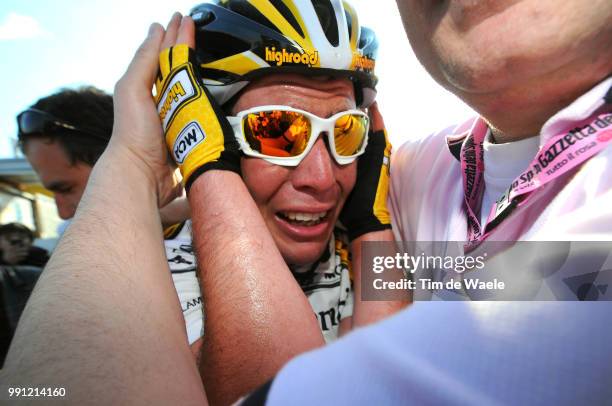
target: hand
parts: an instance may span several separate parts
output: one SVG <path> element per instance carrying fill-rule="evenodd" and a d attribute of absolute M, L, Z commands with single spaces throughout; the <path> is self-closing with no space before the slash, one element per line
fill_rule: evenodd
<path fill-rule="evenodd" d="M 196 178 L 207 170 L 214 169 L 229 170 L 240 174 L 240 155 L 238 145 L 229 122 L 208 91 L 202 84 L 193 49 L 193 21 L 188 17 L 184 17 L 178 30 L 178 38 L 172 42 L 169 29 L 163 44 L 171 46 L 160 53 L 160 72 L 155 85 L 157 94 L 156 101 L 159 114 L 165 134 L 167 147 L 181 171 L 187 190 Z"/>
<path fill-rule="evenodd" d="M 191 217 L 191 211 L 188 199 L 185 197 L 181 196 L 169 203 L 165 206 L 160 209 L 160 216 L 162 224 L 164 229 L 170 226 L 183 222 Z"/>
<path fill-rule="evenodd" d="M 156 190 L 159 206 L 162 207 L 181 193 L 181 187 L 172 162 L 168 156 L 158 115 L 151 91 L 158 69 L 158 57 L 160 50 L 175 42 L 181 17 L 178 13 L 172 17 L 166 31 L 158 24 L 151 25 L 148 35 L 137 51 L 126 72 L 116 85 L 114 92 L 114 124 L 113 133 L 108 150 L 112 150 L 114 157 L 120 156 L 121 162 L 128 162 L 132 171 L 134 167 L 151 180 Z"/>
<path fill-rule="evenodd" d="M 357 178 L 356 183 L 344 206 L 339 218 L 347 229 L 350 241 L 360 236 L 367 233 L 391 228 L 390 215 L 386 204 L 389 186 L 391 146 L 386 133 L 383 120 L 375 102 L 368 109 L 371 121 L 367 147 L 363 155 L 358 158 Z"/>

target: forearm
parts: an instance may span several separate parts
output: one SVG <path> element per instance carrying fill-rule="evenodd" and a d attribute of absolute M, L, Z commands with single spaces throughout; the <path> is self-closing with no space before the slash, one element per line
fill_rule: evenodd
<path fill-rule="evenodd" d="M 243 182 L 237 174 L 224 171 L 210 171 L 201 176 L 194 184 L 189 194 L 193 215 L 194 237 L 203 294 L 206 320 L 201 371 L 211 404 L 225 404 L 232 401 L 270 379 L 288 360 L 298 354 L 324 344 L 316 318 L 307 299 L 287 267 Z"/>
<path fill-rule="evenodd" d="M 23 315 L 6 363 L 7 373 L 14 385 L 66 387 L 68 398 L 76 404 L 96 399 L 106 403 L 149 403 L 161 399 L 174 399 L 189 403 L 196 399 L 182 399 L 186 383 L 183 375 L 181 384 L 172 385 L 177 376 L 166 371 L 177 368 L 177 359 L 194 370 L 192 385 L 200 385 L 187 344 L 181 312 L 165 261 L 154 181 L 141 174 L 140 170 L 121 156 L 121 151 L 107 151 L 96 166 L 75 218 L 43 273 Z"/>
<path fill-rule="evenodd" d="M 188 201 L 186 197 L 179 197 L 160 209 L 159 212 L 162 224 L 164 228 L 171 226 L 175 224 L 183 222 L 191 217 L 191 213 Z"/>
<path fill-rule="evenodd" d="M 384 230 L 365 234 L 352 241 L 350 246 L 351 248 L 354 282 L 354 299 L 353 328 L 363 326 L 380 320 L 400 310 L 411 302 L 411 297 L 407 291 L 405 300 L 371 301 L 362 300 L 362 285 L 363 281 L 362 272 L 372 271 L 367 269 L 362 269 L 362 258 L 363 248 L 362 243 L 377 241 L 388 242 L 385 246 L 389 251 L 388 255 L 393 255 L 394 247 L 392 243 L 394 240 L 393 234 L 391 230 Z M 398 272 L 388 272 L 383 276 L 389 280 L 399 279 L 400 275 Z"/>

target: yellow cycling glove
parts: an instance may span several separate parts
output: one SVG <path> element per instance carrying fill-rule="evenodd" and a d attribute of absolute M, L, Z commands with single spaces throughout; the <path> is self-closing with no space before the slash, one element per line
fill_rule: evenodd
<path fill-rule="evenodd" d="M 233 131 L 225 116 L 205 87 L 196 68 L 194 53 L 185 43 L 163 50 L 160 54 L 160 70 L 155 84 L 156 90 L 156 102 L 168 149 L 180 169 L 187 192 L 197 176 L 211 169 L 229 170 L 240 174 L 240 156 L 238 144 L 234 137 Z"/>
<path fill-rule="evenodd" d="M 385 130 L 371 131 L 368 136 L 368 144 L 364 153 L 358 159 L 356 183 L 343 208 L 339 218 L 346 228 L 351 241 L 360 236 L 369 232 L 378 231 L 391 228 L 391 223 L 389 211 L 387 207 L 387 199 L 389 187 L 390 161 L 392 147 L 389 141 Z"/>

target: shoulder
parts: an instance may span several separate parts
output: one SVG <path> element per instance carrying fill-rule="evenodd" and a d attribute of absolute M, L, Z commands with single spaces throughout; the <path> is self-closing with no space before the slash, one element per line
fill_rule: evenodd
<path fill-rule="evenodd" d="M 47 250 L 36 246 L 32 246 L 30 249 L 30 255 L 34 256 L 38 258 L 48 258 L 49 254 Z"/>
<path fill-rule="evenodd" d="M 339 342 L 294 358 L 277 375 L 268 394 L 268 405 L 286 404 L 292 399 L 299 399 L 302 404 L 356 403 L 361 404 L 419 404 L 426 398 L 433 404 L 487 404 L 493 397 L 503 404 L 530 404 L 542 401 L 544 395 L 532 390 L 535 382 L 553 381 L 561 384 L 555 396 L 556 403 L 579 403 L 581 393 L 592 393 L 600 400 L 606 392 L 606 383 L 599 379 L 585 379 L 580 382 L 580 392 L 576 393 L 576 378 L 571 369 L 549 367 L 579 357 L 591 357 L 601 353 L 610 354 L 609 339 L 612 329 L 605 321 L 609 316 L 610 306 L 578 306 L 571 302 L 549 303 L 493 302 L 489 303 L 440 302 L 427 304 L 419 303 L 383 321 L 353 332 Z M 439 385 L 432 391 L 435 382 L 444 382 L 450 375 L 461 388 L 477 388 L 473 391 L 454 390 L 450 385 Z M 599 362 L 592 372 L 594 377 L 604 372 L 608 366 Z M 513 333 L 508 346 L 509 325 Z M 444 351 L 450 346 L 461 351 Z M 371 373 L 374 364 L 377 372 Z"/>
<path fill-rule="evenodd" d="M 42 267 L 30 264 L 19 264 L 21 265 L 5 266 L 0 266 L 0 271 L 4 273 L 4 277 L 8 277 L 12 281 L 13 285 L 22 288 L 30 289 L 31 290 L 42 272 Z"/>
<path fill-rule="evenodd" d="M 48 251 L 40 247 L 32 246 L 30 249 L 28 256 L 23 262 L 23 264 L 35 266 L 40 267 L 44 267 L 49 259 Z"/>
<path fill-rule="evenodd" d="M 542 212 L 537 220 L 523 238 L 533 240 L 556 241 L 560 240 L 573 241 L 589 241 L 610 240 L 610 224 L 612 224 L 612 144 L 607 147 L 588 160 L 577 170 L 570 175 L 559 179 L 551 184 L 543 193 L 549 196 L 549 199 L 543 199 L 540 205 L 534 204 L 533 210 Z"/>
<path fill-rule="evenodd" d="M 573 201 L 573 205 L 577 207 L 581 205 L 598 202 L 605 197 L 609 198 L 612 193 L 612 144 L 608 146 L 592 157 L 583 164 L 568 181 L 559 193 L 558 197 L 564 200 Z"/>
<path fill-rule="evenodd" d="M 391 170 L 391 175 L 392 187 L 398 187 L 406 185 L 406 180 L 410 178 L 410 185 L 427 178 L 432 172 L 432 170 L 439 169 L 445 171 L 452 167 L 459 168 L 459 163 L 449 149 L 447 139 L 452 133 L 457 126 L 451 126 L 441 131 L 437 132 L 418 140 L 406 142 L 392 155 Z"/>
<path fill-rule="evenodd" d="M 417 236 L 436 240 L 440 237 L 437 232 L 433 232 L 432 222 L 448 223 L 447 219 L 461 203 L 462 186 L 461 165 L 449 149 L 447 138 L 454 133 L 457 126 L 452 126 L 419 140 L 406 143 L 399 148 L 392 158 L 391 171 L 390 197 L 389 202 L 395 236 L 399 239 L 408 240 L 417 238 Z M 423 235 L 417 233 L 422 224 L 427 234 Z"/>
<path fill-rule="evenodd" d="M 446 142 L 447 137 L 452 134 L 452 130 L 457 126 L 452 126 L 440 131 L 430 134 L 427 136 L 419 139 L 406 142 L 399 147 L 394 153 L 392 157 L 392 162 L 395 166 L 400 165 L 401 166 L 407 164 L 415 158 L 420 159 L 430 158 L 441 154 L 450 155 Z"/>

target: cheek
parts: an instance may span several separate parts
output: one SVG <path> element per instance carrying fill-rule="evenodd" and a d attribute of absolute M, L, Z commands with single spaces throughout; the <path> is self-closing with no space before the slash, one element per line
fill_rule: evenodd
<path fill-rule="evenodd" d="M 241 162 L 242 178 L 256 204 L 263 211 L 267 205 L 271 201 L 278 195 L 280 196 L 283 187 L 290 186 L 291 178 L 290 180 L 291 169 L 268 163 L 262 159 L 243 158 Z M 357 177 L 357 161 L 350 164 L 341 166 L 336 164 L 334 171 L 335 180 L 341 191 L 340 195 L 341 203 L 344 201 L 355 185 Z"/>
<path fill-rule="evenodd" d="M 88 181 L 91 174 L 91 172 L 93 168 L 88 166 L 82 165 L 84 166 L 80 166 L 78 176 L 79 180 L 78 184 L 79 182 L 80 193 L 83 193 Z"/>
<path fill-rule="evenodd" d="M 72 175 L 70 183 L 73 185 L 73 190 L 66 196 L 66 200 L 70 200 L 71 204 L 77 205 L 81 199 L 83 194 L 85 191 L 92 169 L 91 167 L 79 163 L 79 166 L 75 168 L 75 170 Z"/>
<path fill-rule="evenodd" d="M 253 158 L 243 158 L 241 161 L 241 168 L 243 181 L 260 210 L 275 197 L 282 187 L 289 179 L 289 172 L 286 168 L 276 165 L 271 164 L 261 159 Z"/>
<path fill-rule="evenodd" d="M 74 190 L 70 195 L 70 199 L 76 201 L 77 205 L 81 199 L 85 191 L 87 184 L 87 180 L 86 180 L 81 184 L 80 184 L 74 188 Z"/>

